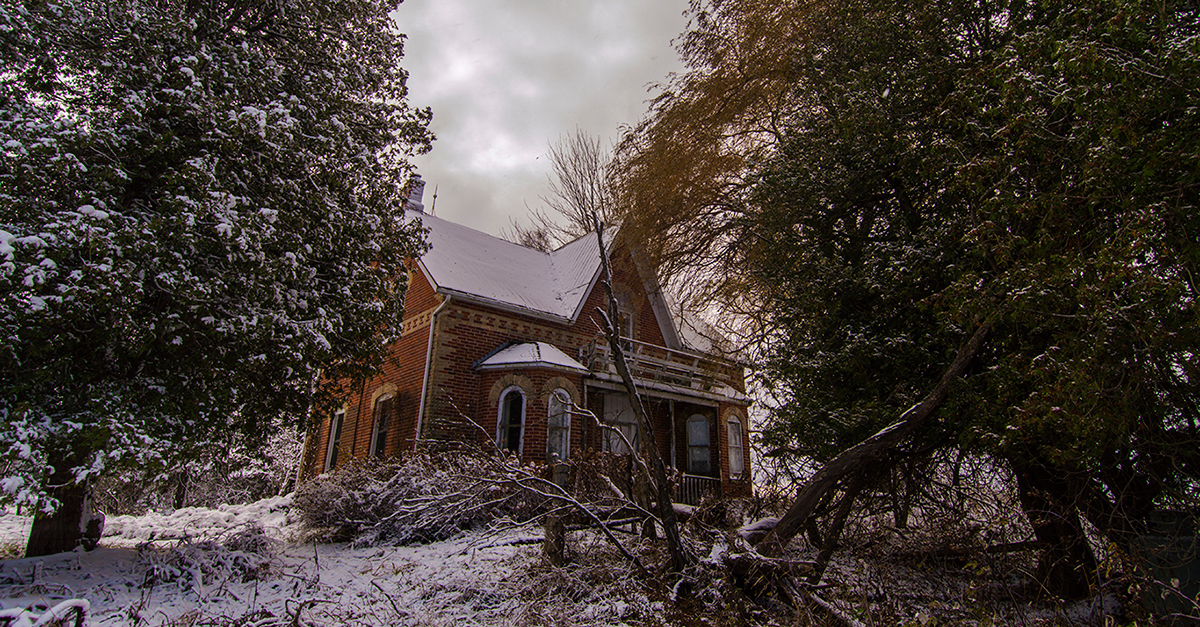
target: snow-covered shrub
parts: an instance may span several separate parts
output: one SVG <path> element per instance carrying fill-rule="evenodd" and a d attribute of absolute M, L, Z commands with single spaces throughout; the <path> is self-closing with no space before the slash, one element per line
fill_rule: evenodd
<path fill-rule="evenodd" d="M 521 489 L 509 480 L 511 468 L 503 459 L 464 452 L 444 452 L 439 454 L 422 453 L 386 460 L 357 460 L 299 486 L 293 501 L 293 509 L 302 524 L 314 537 L 337 541 L 351 540 L 360 545 L 423 543 L 445 539 L 503 518 L 526 520 L 539 514 L 546 501 Z"/>
<path fill-rule="evenodd" d="M 142 588 L 151 588 L 159 585 L 175 583 L 181 586 L 193 588 L 201 596 L 206 586 L 212 586 L 214 582 L 228 580 L 247 581 L 263 579 L 270 569 L 273 552 L 272 540 L 266 539 L 260 526 L 256 533 L 265 543 L 252 539 L 256 531 L 251 530 L 235 536 L 223 544 L 214 541 L 184 542 L 170 548 L 161 548 L 145 545 L 139 549 L 139 556 L 135 569 Z"/>
<path fill-rule="evenodd" d="M 276 541 L 268 536 L 262 525 L 255 523 L 236 532 L 229 536 L 222 544 L 226 549 L 243 554 L 252 554 L 268 558 L 274 556 Z"/>
<path fill-rule="evenodd" d="M 170 473 L 129 470 L 101 478 L 97 483 L 96 496 L 99 509 L 110 515 L 137 515 L 150 511 L 167 511 L 184 507 L 217 507 L 223 504 L 247 504 L 278 494 L 293 481 L 303 437 L 293 429 L 287 429 L 281 424 L 274 435 L 262 446 L 252 446 L 236 436 L 221 444 L 198 447 L 192 459 L 179 465 Z"/>

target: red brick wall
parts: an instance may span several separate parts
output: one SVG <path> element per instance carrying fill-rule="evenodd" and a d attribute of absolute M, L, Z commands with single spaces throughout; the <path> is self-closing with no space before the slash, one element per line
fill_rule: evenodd
<path fill-rule="evenodd" d="M 405 317 L 401 337 L 389 345 L 389 354 L 379 374 L 362 383 L 348 386 L 350 391 L 345 400 L 346 408 L 340 442 L 339 465 L 352 458 L 367 456 L 371 442 L 373 423 L 373 409 L 372 397 L 386 386 L 394 387 L 396 399 L 385 454 L 392 454 L 412 448 L 424 369 L 430 317 L 440 300 L 423 274 L 418 271 L 412 273 L 405 299 Z M 325 416 L 309 434 L 303 476 L 314 476 L 324 469 L 330 431 L 330 416 Z"/>
<path fill-rule="evenodd" d="M 573 392 L 582 395 L 585 389 L 583 376 L 541 369 L 529 369 L 477 372 L 473 365 L 506 342 L 548 342 L 573 357 L 599 334 L 597 308 L 606 308 L 606 293 L 598 283 L 588 296 L 574 324 L 557 323 L 454 299 L 432 321 L 432 312 L 442 302 L 420 270 L 413 272 L 407 294 L 403 336 L 391 345 L 390 358 L 380 374 L 354 388 L 348 397 L 339 462 L 366 455 L 371 443 L 373 412 L 372 396 L 386 385 L 395 386 L 397 414 L 386 451 L 387 455 L 414 448 L 430 323 L 437 324 L 421 438 L 474 443 L 491 448 L 496 434 L 497 407 L 493 389 L 504 378 L 522 377 L 527 402 L 522 460 L 526 462 L 544 461 L 546 453 L 547 394 L 550 380 L 560 376 L 574 384 Z M 619 247 L 613 256 L 615 287 L 628 295 L 634 317 L 635 340 L 661 346 L 666 344 L 641 279 L 624 249 Z M 721 418 L 712 409 L 676 404 L 676 467 L 686 469 L 687 453 L 685 423 L 688 416 L 698 411 L 710 415 L 714 448 L 713 465 L 723 462 L 725 432 Z M 671 408 L 666 400 L 654 399 L 646 407 L 652 420 L 660 453 L 671 464 Z M 329 416 L 309 436 L 305 476 L 321 473 L 328 444 Z M 571 450 L 573 455 L 588 448 L 599 449 L 602 441 L 593 420 L 576 416 L 571 425 Z M 598 416 L 602 413 L 602 395 L 592 392 L 585 401 Z"/>

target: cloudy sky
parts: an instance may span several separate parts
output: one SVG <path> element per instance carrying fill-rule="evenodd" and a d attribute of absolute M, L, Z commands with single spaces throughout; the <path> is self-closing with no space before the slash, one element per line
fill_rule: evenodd
<path fill-rule="evenodd" d="M 670 42 L 686 28 L 686 0 L 605 0 L 601 2 L 561 0 L 406 0 L 394 14 L 401 31 L 408 35 L 403 64 L 409 72 L 410 105 L 433 107 L 433 130 L 437 136 L 432 153 L 414 160 L 427 185 L 424 200 L 428 211 L 437 186 L 436 215 L 497 235 L 515 219 L 524 222 L 529 208 L 541 207 L 549 170 L 546 155 L 549 145 L 578 128 L 610 144 L 617 139 L 620 125 L 634 125 L 646 111 L 652 85 L 683 69 Z"/>

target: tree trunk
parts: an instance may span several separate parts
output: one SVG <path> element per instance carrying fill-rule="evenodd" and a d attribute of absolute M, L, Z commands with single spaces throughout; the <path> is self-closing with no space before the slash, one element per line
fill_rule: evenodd
<path fill-rule="evenodd" d="M 774 528 L 757 547 L 759 553 L 769 556 L 779 556 L 794 536 L 803 526 L 823 496 L 847 474 L 861 467 L 885 451 L 900 443 L 928 418 L 947 396 L 952 383 L 965 372 L 967 366 L 981 347 L 990 329 L 990 324 L 984 323 L 962 347 L 934 390 L 920 403 L 902 414 L 900 420 L 860 443 L 844 451 L 824 466 L 805 483 L 791 507 Z"/>
<path fill-rule="evenodd" d="M 896 529 L 907 529 L 909 515 L 911 510 L 913 481 L 912 477 L 913 471 L 910 463 L 899 463 L 893 471 L 892 477 L 893 522 Z"/>
<path fill-rule="evenodd" d="M 1048 592 L 1056 596 L 1069 599 L 1087 597 L 1094 582 L 1098 565 L 1087 539 L 1066 478 L 1060 473 L 1036 464 L 1014 464 L 1020 502 L 1037 540 L 1047 546 L 1040 555 L 1036 575 L 1038 582 Z"/>
<path fill-rule="evenodd" d="M 626 362 L 618 331 L 614 325 L 618 315 L 617 302 L 612 289 L 611 281 L 613 276 L 603 238 L 603 231 L 597 215 L 593 213 L 592 217 L 598 240 L 602 265 L 606 278 L 603 283 L 606 293 L 608 305 L 605 315 L 605 330 L 613 361 L 626 389 L 640 429 L 645 436 L 644 446 L 648 450 L 659 515 L 671 560 L 671 572 L 681 572 L 689 566 L 690 559 L 683 545 L 679 532 L 670 492 L 670 484 L 664 463 L 657 447 L 653 428 L 642 404 L 634 380 Z M 639 451 L 630 451 L 636 456 Z"/>
<path fill-rule="evenodd" d="M 189 479 L 189 473 L 186 465 L 184 465 L 175 478 L 175 487 L 172 501 L 173 509 L 177 510 L 183 508 L 186 504 Z"/>
<path fill-rule="evenodd" d="M 64 469 L 55 472 L 51 477 L 49 495 L 62 503 L 52 514 L 47 515 L 38 510 L 34 518 L 25 554 L 26 558 L 72 551 L 79 545 L 86 550 L 94 549 L 103 530 L 103 515 L 94 513 L 90 483 L 76 484 L 69 463 L 62 462 L 54 467 Z"/>
<path fill-rule="evenodd" d="M 559 514 L 548 514 L 544 520 L 544 529 L 543 552 L 552 566 L 559 567 L 563 566 L 565 562 L 565 530 L 564 517 Z"/>
<path fill-rule="evenodd" d="M 864 485 L 864 472 L 859 472 L 851 477 L 838 508 L 830 524 L 813 571 L 808 580 L 809 585 L 818 585 L 834 551 L 837 547 L 839 539 L 854 502 Z"/>

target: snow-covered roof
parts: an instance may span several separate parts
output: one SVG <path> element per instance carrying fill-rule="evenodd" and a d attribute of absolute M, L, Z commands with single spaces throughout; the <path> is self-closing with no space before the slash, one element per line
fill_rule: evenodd
<path fill-rule="evenodd" d="M 526 367 L 537 367 L 571 371 L 576 372 L 588 372 L 587 368 L 554 346 L 543 342 L 531 342 L 511 345 L 500 350 L 480 362 L 477 366 L 480 370 L 503 368 Z"/>
<path fill-rule="evenodd" d="M 405 212 L 406 218 L 419 220 L 429 230 L 428 241 L 431 248 L 420 258 L 420 263 L 436 290 L 487 302 L 505 309 L 516 309 L 522 312 L 569 322 L 576 318 L 589 291 L 597 279 L 600 269 L 599 247 L 595 235 L 582 237 L 549 253 L 521 246 L 470 228 L 412 210 Z M 609 229 L 605 242 L 611 242 L 615 229 Z"/>
<path fill-rule="evenodd" d="M 563 323 L 575 322 L 582 309 L 584 300 L 599 278 L 601 267 L 598 242 L 594 234 L 585 235 L 549 253 L 525 247 L 462 225 L 414 210 L 405 210 L 405 220 L 418 220 L 429 230 L 428 241 L 430 248 L 418 261 L 436 291 L 504 309 Z M 668 348 L 697 351 L 706 354 L 723 354 L 722 347 L 712 340 L 721 336 L 701 320 L 678 309 L 659 284 L 653 273 L 643 273 L 642 277 Z M 605 234 L 606 245 L 611 246 L 618 228 L 610 227 Z"/>

